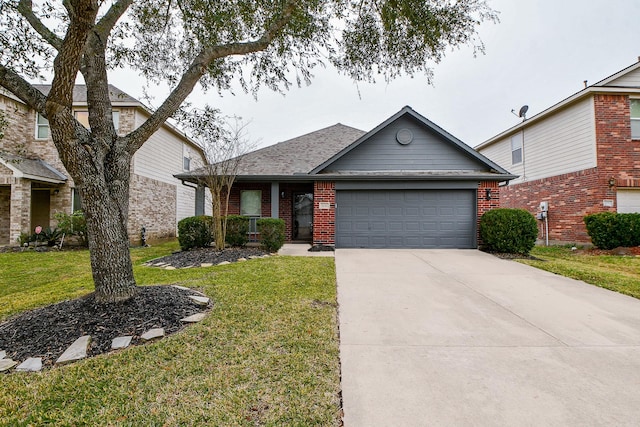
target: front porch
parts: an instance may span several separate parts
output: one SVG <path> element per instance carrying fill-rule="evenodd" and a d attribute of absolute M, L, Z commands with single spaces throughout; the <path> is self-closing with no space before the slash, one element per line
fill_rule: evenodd
<path fill-rule="evenodd" d="M 250 227 L 250 237 L 256 237 L 255 222 L 260 218 L 279 218 L 285 221 L 285 238 L 287 242 L 297 242 L 315 244 L 333 244 L 333 235 L 328 239 L 324 236 L 327 231 L 316 226 L 325 223 L 320 217 L 321 208 L 316 196 L 319 194 L 317 183 L 309 182 L 257 182 L 241 181 L 233 184 L 229 199 L 228 214 L 247 216 L 251 218 Z M 323 201 L 322 208 L 327 204 Z"/>

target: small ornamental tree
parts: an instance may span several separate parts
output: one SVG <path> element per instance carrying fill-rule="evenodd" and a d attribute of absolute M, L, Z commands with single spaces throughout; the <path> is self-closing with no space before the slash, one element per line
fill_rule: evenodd
<path fill-rule="evenodd" d="M 537 222 L 534 216 L 524 209 L 517 209 L 499 208 L 488 211 L 482 215 L 480 222 L 480 236 L 484 249 L 491 252 L 522 254 L 528 254 L 535 245 L 538 232 Z"/>
<path fill-rule="evenodd" d="M 404 74 L 424 73 L 430 82 L 433 65 L 441 60 L 445 50 L 468 43 L 481 50 L 483 45 L 477 41 L 477 28 L 484 21 L 496 21 L 496 14 L 484 0 L 399 0 L 395 1 L 307 0 L 113 0 L 109 1 L 93 0 L 0 0 L 0 85 L 48 119 L 51 137 L 64 166 L 73 179 L 80 196 L 87 223 L 89 246 L 96 301 L 106 303 L 127 300 L 135 294 L 136 286 L 129 251 L 127 229 L 131 161 L 134 154 L 165 121 L 174 115 L 197 85 L 223 93 L 229 91 L 236 81 L 243 90 L 255 93 L 263 87 L 282 92 L 294 84 L 310 83 L 313 68 L 327 62 L 356 81 L 373 81 L 376 75 L 388 81 Z M 109 91 L 109 70 L 120 67 L 134 70 L 154 85 L 167 84 L 171 91 L 150 117 L 127 135 L 118 135 L 114 126 Z M 73 92 L 79 73 L 86 86 L 89 130 L 76 120 L 73 109 Z M 28 81 L 42 76 L 42 69 L 52 72 L 51 90 L 45 95 Z"/>

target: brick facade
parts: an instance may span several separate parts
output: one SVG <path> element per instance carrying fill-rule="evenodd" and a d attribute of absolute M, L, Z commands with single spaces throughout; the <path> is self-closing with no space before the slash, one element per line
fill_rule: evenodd
<path fill-rule="evenodd" d="M 309 193 L 313 192 L 313 188 L 311 184 L 289 183 L 280 183 L 279 186 L 278 218 L 285 220 L 285 238 L 287 242 L 293 240 L 293 195 L 296 193 Z M 228 213 L 234 215 L 240 215 L 240 197 L 241 191 L 248 190 L 260 190 L 262 197 L 261 209 L 262 217 L 271 217 L 271 183 L 247 183 L 243 182 L 234 184 L 230 196 Z M 284 198 L 281 196 L 284 192 Z"/>
<path fill-rule="evenodd" d="M 640 140 L 631 140 L 629 97 L 625 95 L 595 94 L 594 99 L 597 167 L 503 187 L 501 193 L 501 202 L 503 207 L 524 208 L 535 214 L 541 201 L 547 201 L 549 205 L 548 221 L 549 225 L 549 240 L 556 242 L 590 242 L 583 220 L 584 215 L 605 211 L 616 212 L 617 208 L 616 192 L 617 188 L 640 187 Z M 541 221 L 539 237 L 544 237 Z"/>
<path fill-rule="evenodd" d="M 319 181 L 314 183 L 314 210 L 313 245 L 335 245 L 335 226 L 336 210 L 335 201 L 336 195 L 334 182 L 329 182 Z M 328 203 L 329 209 L 320 209 L 320 203 Z"/>
<path fill-rule="evenodd" d="M 34 180 L 32 185 L 50 189 L 50 226 L 56 227 L 55 212 L 72 212 L 74 182 L 63 165 L 51 138 L 43 139 L 36 139 L 36 112 L 18 101 L 0 94 L 0 108 L 9 123 L 4 137 L 0 142 L 0 151 L 31 158 L 41 159 L 68 177 L 64 184 L 38 183 Z M 180 183 L 171 184 L 132 173 L 131 177 L 129 219 L 128 231 L 132 244 L 140 244 L 140 228 L 145 225 L 149 239 L 173 236 L 176 234 L 177 202 L 177 187 Z M 32 181 L 16 178 L 10 169 L 0 165 L 0 245 L 15 244 L 18 236 L 23 232 L 32 232 L 31 215 L 31 191 Z M 127 134 L 136 128 L 137 106 L 113 108 L 119 112 L 119 135 Z M 181 166 L 182 158 L 176 158 L 176 165 Z M 184 143 L 181 139 L 180 146 Z"/>
<path fill-rule="evenodd" d="M 138 175 L 132 174 L 130 180 L 130 200 L 137 201 L 130 204 L 129 211 L 128 232 L 130 241 L 134 244 L 140 244 L 141 229 L 145 226 L 147 239 L 156 239 L 176 236 L 176 221 L 175 223 L 177 200 L 177 193 L 176 186 Z"/>

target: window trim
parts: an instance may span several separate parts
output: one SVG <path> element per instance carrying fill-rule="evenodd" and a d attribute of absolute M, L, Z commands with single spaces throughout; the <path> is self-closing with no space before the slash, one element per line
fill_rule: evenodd
<path fill-rule="evenodd" d="M 636 122 L 640 123 L 640 116 L 639 114 L 636 118 L 632 115 L 632 111 L 631 102 L 636 103 L 638 104 L 638 108 L 640 111 L 640 98 L 630 98 L 630 106 L 629 110 L 630 114 L 630 125 L 634 123 L 632 122 Z M 631 139 L 634 140 L 640 140 L 640 133 L 639 133 L 635 135 L 633 133 L 633 126 L 630 126 Z"/>
<path fill-rule="evenodd" d="M 49 139 L 50 135 L 50 131 L 48 119 L 47 119 L 42 115 L 38 112 L 36 112 L 35 123 L 35 139 L 40 140 L 44 140 Z M 47 130 L 46 136 L 43 137 L 39 136 L 40 132 L 39 132 L 41 128 L 46 128 Z M 41 118 L 47 122 L 45 123 L 40 123 L 40 118 Z"/>
<path fill-rule="evenodd" d="M 522 164 L 524 159 L 523 150 L 523 133 L 519 132 L 511 136 L 510 140 L 511 154 L 511 165 L 517 165 Z M 514 149 L 514 140 L 517 140 L 518 146 Z M 519 160 L 517 162 L 514 157 L 518 153 Z"/>

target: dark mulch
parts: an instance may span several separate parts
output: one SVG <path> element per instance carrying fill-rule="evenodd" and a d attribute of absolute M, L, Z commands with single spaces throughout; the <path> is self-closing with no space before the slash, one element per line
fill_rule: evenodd
<path fill-rule="evenodd" d="M 17 361 L 23 361 L 30 357 L 42 357 L 44 366 L 51 366 L 68 346 L 81 336 L 89 334 L 92 338 L 88 355 L 93 356 L 110 351 L 112 339 L 121 336 L 133 336 L 132 344 L 140 343 L 140 335 L 152 328 L 164 328 L 166 335 L 177 332 L 185 326 L 179 320 L 208 308 L 197 306 L 188 296 L 201 294 L 168 286 L 139 287 L 137 294 L 126 302 L 115 304 L 97 304 L 93 294 L 77 299 L 63 302 L 24 313 L 0 325 L 0 349 L 7 350 L 7 357 Z"/>
<path fill-rule="evenodd" d="M 519 259 L 523 259 L 541 261 L 545 261 L 541 259 L 531 255 L 516 254 L 510 253 L 504 253 L 496 252 L 484 251 L 499 258 L 504 259 L 512 260 Z"/>
<path fill-rule="evenodd" d="M 612 249 L 608 250 L 600 249 L 593 247 L 585 248 L 576 249 L 575 253 L 587 255 L 603 255 L 626 256 L 640 256 L 640 247 L 619 247 Z"/>
<path fill-rule="evenodd" d="M 331 251 L 335 251 L 335 247 L 326 245 L 314 245 L 307 251 L 312 252 L 320 252 Z"/>
<path fill-rule="evenodd" d="M 219 252 L 213 248 L 201 248 L 184 251 L 179 251 L 167 256 L 149 261 L 146 265 L 151 265 L 159 263 L 166 263 L 177 268 L 182 268 L 192 266 L 198 267 L 203 263 L 217 264 L 224 261 L 235 262 L 241 258 L 247 259 L 252 256 L 262 256 L 268 253 L 258 248 L 245 247 L 247 248 L 227 248 Z"/>

